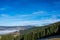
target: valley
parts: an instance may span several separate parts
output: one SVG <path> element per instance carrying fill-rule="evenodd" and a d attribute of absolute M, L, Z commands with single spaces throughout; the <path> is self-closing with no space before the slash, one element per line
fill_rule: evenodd
<path fill-rule="evenodd" d="M 43 26 L 27 26 L 23 27 L 25 26 L 20 26 L 8 27 L 0 27 L 0 31 L 1 30 L 0 33 L 1 33 L 0 36 L 0 40 L 52 40 L 56 38 L 56 39 L 60 38 L 60 31 L 59 33 L 60 27 L 60 22 L 57 22 L 55 23 Z M 2 31 L 5 31 L 6 33 L 1 32 Z M 9 30 L 10 30 L 10 31 L 9 32 Z M 9 33 L 7 33 L 7 32 L 8 32 Z M 8 38 L 7 39 L 7 37 L 8 37 Z"/>

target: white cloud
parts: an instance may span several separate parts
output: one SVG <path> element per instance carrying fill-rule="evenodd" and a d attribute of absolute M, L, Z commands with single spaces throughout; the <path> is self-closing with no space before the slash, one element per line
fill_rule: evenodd
<path fill-rule="evenodd" d="M 14 32 L 19 30 L 0 30 L 0 34 L 8 34 Z"/>
<path fill-rule="evenodd" d="M 31 14 L 20 15 L 16 15 L 12 16 L 7 14 L 1 14 L 2 18 L 5 19 L 10 19 L 13 20 L 11 19 L 17 20 L 15 19 L 20 20 L 23 19 L 21 20 L 28 19 L 33 19 L 37 17 L 38 16 L 42 16 L 46 13 L 48 12 L 42 11 L 37 11 L 39 12 L 35 12 Z M 42 15 L 39 15 L 40 14 Z"/>
<path fill-rule="evenodd" d="M 48 12 L 44 11 L 38 11 L 36 12 L 31 13 L 33 14 L 46 14 Z"/>
<path fill-rule="evenodd" d="M 21 18 L 17 18 L 16 16 L 12 16 L 7 14 L 0 14 L 1 18 L 0 16 L 0 21 L 4 20 L 8 21 L 15 20 L 21 20 Z"/>
<path fill-rule="evenodd" d="M 41 25 L 39 26 L 44 25 L 45 25 L 56 22 L 60 21 L 60 19 L 46 19 L 44 20 L 35 20 L 29 21 L 31 20 L 21 21 L 4 21 L 1 23 L 0 21 L 0 25 L 7 26 L 19 26 L 30 25 Z"/>
<path fill-rule="evenodd" d="M 27 14 L 23 15 L 16 15 L 16 17 L 26 17 L 31 15 L 25 15 Z"/>
<path fill-rule="evenodd" d="M 57 18 L 58 17 L 58 15 L 50 15 L 51 17 L 48 18 L 47 19 L 45 18 L 46 15 L 48 17 L 47 15 L 48 15 L 47 12 L 44 11 L 35 12 L 29 15 L 28 13 L 27 15 L 14 15 L 15 16 L 7 15 L 7 14 L 1 14 L 2 17 L 0 19 L 0 25 L 5 25 L 5 26 L 16 26 L 17 25 L 17 26 L 21 26 L 22 25 L 23 26 L 23 25 L 46 25 L 47 24 L 53 23 L 58 21 L 60 21 L 60 19 Z M 40 15 L 36 15 L 36 14 L 40 14 L 41 13 L 42 15 L 41 15 L 43 19 L 38 19 L 38 20 L 34 19 L 35 17 L 40 16 Z M 43 17 L 42 15 L 44 15 Z M 41 18 L 41 17 L 40 17 Z M 2 19 L 1 19 L 2 18 Z M 29 20 L 28 19 L 29 19 Z M 31 19 L 31 20 L 30 20 Z"/>

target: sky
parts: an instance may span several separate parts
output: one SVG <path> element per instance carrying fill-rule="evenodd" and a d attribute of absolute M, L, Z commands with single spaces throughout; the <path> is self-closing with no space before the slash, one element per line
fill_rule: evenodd
<path fill-rule="evenodd" d="M 0 0 L 0 26 L 18 26 L 31 25 L 44 25 L 56 22 L 60 21 L 60 0 Z"/>

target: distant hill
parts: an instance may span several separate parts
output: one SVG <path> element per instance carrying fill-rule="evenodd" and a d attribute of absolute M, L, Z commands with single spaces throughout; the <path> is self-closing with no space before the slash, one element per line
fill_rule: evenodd
<path fill-rule="evenodd" d="M 0 30 L 22 30 L 33 27 L 33 26 L 28 25 L 26 26 L 0 26 Z"/>
<path fill-rule="evenodd" d="M 8 31 L 11 30 L 12 31 L 12 30 L 20 30 L 20 31 L 16 31 L 8 34 L 0 35 L 0 40 L 36 40 L 38 39 L 41 40 L 42 38 L 52 38 L 52 39 L 49 40 L 53 40 L 54 39 L 55 40 L 54 36 L 56 36 L 57 35 L 57 37 L 56 37 L 57 38 L 57 37 L 60 37 L 60 36 L 58 36 L 58 35 L 60 35 L 60 22 L 57 22 L 49 25 L 45 25 L 45 26 L 30 26 L 29 24 L 28 26 L 0 26 L 0 32 L 2 29 L 3 31 L 8 30 Z M 53 37 L 53 38 L 52 37 Z"/>
<path fill-rule="evenodd" d="M 26 30 L 21 30 L 20 33 L 20 37 L 21 35 L 20 40 L 35 40 L 41 38 L 50 36 L 55 35 L 56 35 L 60 34 L 60 22 L 58 22 L 48 25 L 40 27 L 37 26 L 37 27 L 30 28 Z"/>
<path fill-rule="evenodd" d="M 0 35 L 12 33 L 17 31 L 22 30 L 29 29 L 27 28 L 34 27 L 29 25 L 27 26 L 0 26 Z"/>

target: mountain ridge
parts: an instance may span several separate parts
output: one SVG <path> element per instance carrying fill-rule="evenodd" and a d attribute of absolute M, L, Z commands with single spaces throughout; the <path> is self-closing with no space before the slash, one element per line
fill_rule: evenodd
<path fill-rule="evenodd" d="M 24 30 L 22 30 L 24 31 L 20 33 L 21 35 L 21 40 L 29 40 L 27 39 L 32 40 L 37 40 L 35 39 L 46 37 L 54 35 L 60 34 L 59 29 L 60 31 L 60 21 L 49 25 L 48 25 L 40 27 L 35 27 Z M 39 37 L 39 35 L 40 35 L 40 36 Z M 28 37 L 27 38 L 27 36 L 28 36 Z M 35 37 L 32 37 L 33 36 Z"/>

